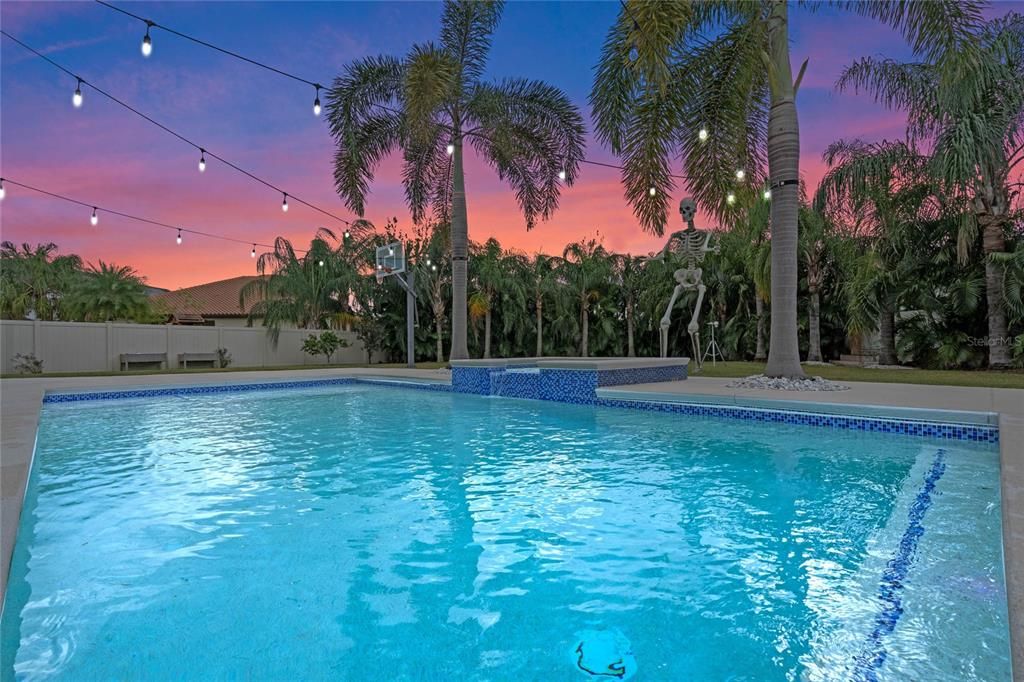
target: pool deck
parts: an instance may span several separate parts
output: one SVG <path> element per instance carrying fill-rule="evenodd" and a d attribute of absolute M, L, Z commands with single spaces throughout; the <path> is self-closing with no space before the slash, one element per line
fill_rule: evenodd
<path fill-rule="evenodd" d="M 858 406 L 884 406 L 934 411 L 992 413 L 1000 428 L 1001 496 L 1014 681 L 1024 682 L 1024 390 L 857 382 L 849 382 L 850 390 L 838 392 L 792 392 L 727 388 L 732 379 L 693 377 L 685 381 L 623 386 L 602 390 L 598 394 L 635 399 L 697 400 L 709 403 L 797 409 L 807 402 L 809 411 L 816 411 L 810 404 L 830 403 L 835 411 L 859 411 Z M 0 601 L 5 593 L 10 561 L 35 441 L 43 395 L 47 391 L 222 384 L 356 376 L 403 378 L 448 382 L 451 375 L 445 370 L 375 369 L 342 369 L 328 370 L 312 368 L 308 370 L 53 378 L 25 378 L 0 380 Z"/>

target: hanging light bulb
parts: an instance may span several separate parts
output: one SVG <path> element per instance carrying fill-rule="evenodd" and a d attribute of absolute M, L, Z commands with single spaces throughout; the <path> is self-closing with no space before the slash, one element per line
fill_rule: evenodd
<path fill-rule="evenodd" d="M 394 248 L 390 246 L 388 254 L 390 256 L 394 256 Z"/>
<path fill-rule="evenodd" d="M 90 220 L 92 226 L 96 226 L 98 223 L 98 216 L 96 207 L 94 207 L 91 215 Z"/>
<path fill-rule="evenodd" d="M 706 128 L 702 126 L 698 132 L 698 138 L 702 143 L 708 140 L 709 134 Z"/>
<path fill-rule="evenodd" d="M 563 170 L 558 172 L 558 177 L 560 181 L 565 181 L 566 177 L 566 172 L 567 171 Z"/>
<path fill-rule="evenodd" d="M 432 264 L 431 267 L 432 271 L 437 271 L 437 266 L 436 264 Z"/>
<path fill-rule="evenodd" d="M 147 21 L 147 29 L 141 45 L 141 52 L 144 57 L 149 57 L 152 52 L 152 41 L 150 35 L 150 29 L 151 23 Z"/>
<path fill-rule="evenodd" d="M 455 148 L 453 144 L 448 144 L 446 148 L 446 152 L 449 156 L 453 155 Z"/>
<path fill-rule="evenodd" d="M 255 244 L 253 244 L 251 252 L 251 258 L 255 258 L 256 257 L 256 253 Z"/>
<path fill-rule="evenodd" d="M 426 260 L 426 263 L 429 267 L 431 264 L 431 259 L 428 257 Z"/>
<path fill-rule="evenodd" d="M 767 201 L 771 199 L 771 190 L 769 189 L 765 189 L 763 193 L 763 199 Z"/>
<path fill-rule="evenodd" d="M 735 203 L 736 198 L 734 193 L 731 192 L 727 194 L 726 199 L 727 204 L 731 205 Z"/>
<path fill-rule="evenodd" d="M 657 191 L 655 187 L 650 187 L 649 190 L 649 195 L 652 197 L 656 196 Z"/>
<path fill-rule="evenodd" d="M 745 177 L 745 172 L 742 168 L 736 170 L 735 175 L 737 181 L 743 181 Z"/>
<path fill-rule="evenodd" d="M 181 246 L 182 240 L 182 233 L 180 228 L 179 227 L 178 232 L 176 239 L 176 243 Z"/>
<path fill-rule="evenodd" d="M 205 156 L 205 150 L 201 148 L 201 157 L 198 164 L 198 169 L 200 173 L 205 172 L 206 165 Z"/>
<path fill-rule="evenodd" d="M 289 208 L 287 200 L 287 195 L 285 192 L 283 195 L 282 210 L 283 212 L 287 212 Z"/>
<path fill-rule="evenodd" d="M 3 200 L 4 197 L 6 192 L 3 186 L 3 181 L 1 177 L 0 179 L 0 200 Z"/>
<path fill-rule="evenodd" d="M 343 235 L 344 240 L 345 239 L 347 239 L 351 238 L 351 232 L 348 230 L 346 230 Z"/>
<path fill-rule="evenodd" d="M 322 260 L 319 260 L 318 265 L 321 267 L 323 267 L 325 264 L 324 260 L 320 259 Z"/>
<path fill-rule="evenodd" d="M 74 92 L 72 100 L 74 108 L 80 108 L 83 102 L 83 96 L 81 90 L 82 79 L 78 79 L 78 83 Z"/>
<path fill-rule="evenodd" d="M 313 112 L 315 116 L 319 116 L 321 113 L 321 105 L 319 95 L 320 85 L 315 86 L 316 90 L 316 94 L 315 99 L 313 105 Z"/>

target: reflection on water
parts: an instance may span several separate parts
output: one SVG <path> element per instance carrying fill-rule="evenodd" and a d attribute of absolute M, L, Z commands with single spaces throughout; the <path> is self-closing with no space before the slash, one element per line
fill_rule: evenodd
<path fill-rule="evenodd" d="M 319 391 L 205 396 L 46 406 L 3 622 L 3 678 L 126 679 L 582 679 L 570 656 L 578 632 L 617 632 L 629 640 L 640 679 L 843 680 L 880 610 L 878 583 L 906 525 L 906 504 L 921 482 L 921 464 L 938 445 L 920 439 L 368 387 L 340 387 Z M 996 455 L 991 446 L 947 444 L 949 464 L 904 592 L 905 615 L 892 635 L 883 674 L 898 679 L 998 680 L 1009 677 L 1000 547 Z"/>

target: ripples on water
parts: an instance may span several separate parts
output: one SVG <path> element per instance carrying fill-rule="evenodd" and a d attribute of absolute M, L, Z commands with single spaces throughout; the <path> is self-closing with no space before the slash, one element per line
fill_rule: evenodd
<path fill-rule="evenodd" d="M 1006 619 L 999 536 L 997 456 L 993 447 L 881 435 L 379 388 L 346 387 L 314 392 L 270 392 L 46 406 L 3 622 L 3 678 L 127 679 L 578 680 L 573 652 L 577 632 L 615 628 L 631 641 L 641 680 L 822 680 L 847 678 L 882 608 L 877 586 L 907 524 L 907 508 L 937 447 L 947 448 L 948 462 L 903 597 L 906 611 L 887 645 L 881 679 L 995 680 L 1008 678 Z"/>

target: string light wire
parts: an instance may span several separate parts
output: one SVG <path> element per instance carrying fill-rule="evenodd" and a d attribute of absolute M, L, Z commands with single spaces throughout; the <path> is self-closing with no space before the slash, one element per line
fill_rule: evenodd
<path fill-rule="evenodd" d="M 319 89 L 326 89 L 322 84 L 260 61 L 221 47 L 183 32 L 152 21 L 116 6 L 104 0 L 94 0 L 98 4 L 142 22 L 153 28 L 157 28 L 223 54 L 277 74 L 314 87 L 317 91 L 317 102 Z M 579 163 L 619 170 L 624 170 L 623 166 L 591 160 L 584 158 Z M 398 109 L 374 102 L 373 106 L 392 113 L 401 113 Z M 672 178 L 688 180 L 688 176 L 677 174 L 668 174 Z M 450 156 L 454 151 L 453 145 L 448 145 L 448 152 Z"/>
<path fill-rule="evenodd" d="M 94 213 L 98 211 L 155 227 L 176 231 L 179 236 L 184 233 L 240 244 L 251 245 L 254 250 L 256 246 L 273 249 L 274 245 L 244 240 L 193 228 L 179 226 L 109 208 L 99 204 L 79 200 L 62 194 L 17 181 L 5 176 L 0 185 L 4 184 L 18 187 L 76 205 L 92 209 Z M 298 253 L 307 253 L 309 250 L 293 249 Z"/>
<path fill-rule="evenodd" d="M 191 146 L 201 154 L 217 160 L 238 172 L 263 185 L 281 194 L 285 194 L 294 201 L 346 225 L 351 226 L 352 222 L 299 197 L 239 166 L 226 158 L 215 153 L 208 148 L 188 138 L 156 120 L 94 84 L 82 78 L 77 74 L 12 35 L 4 30 L 0 29 L 1 34 L 47 62 L 105 97 L 185 143 Z"/>

